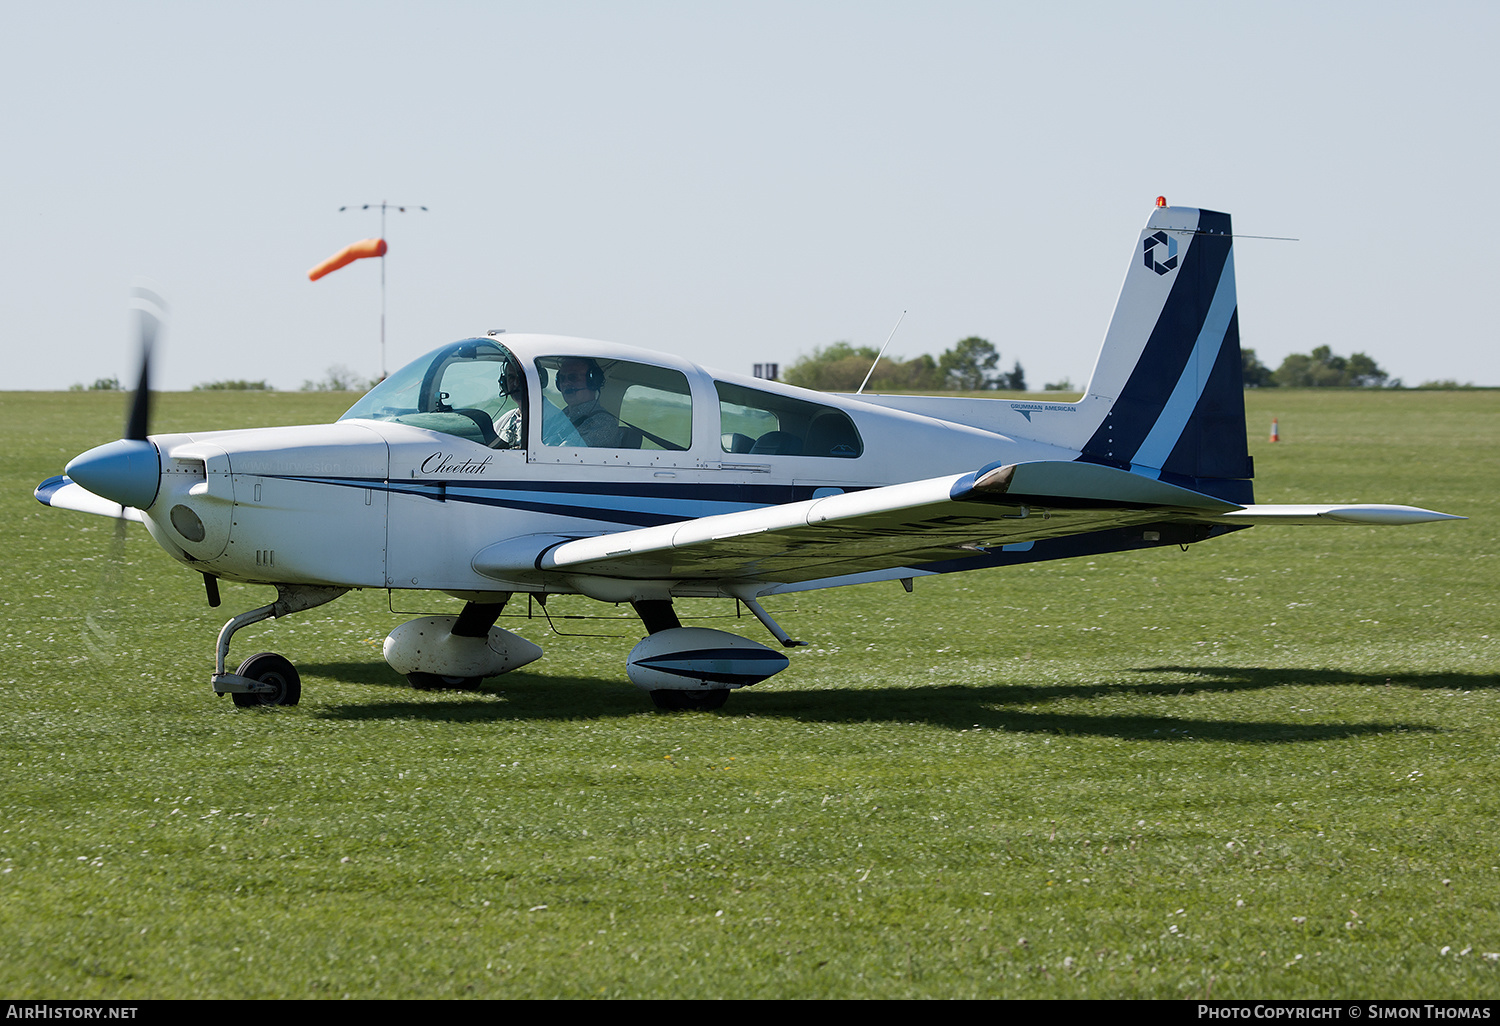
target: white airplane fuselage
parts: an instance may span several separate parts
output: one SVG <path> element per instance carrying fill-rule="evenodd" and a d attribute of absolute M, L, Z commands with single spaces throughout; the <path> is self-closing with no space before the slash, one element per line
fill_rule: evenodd
<path fill-rule="evenodd" d="M 162 456 L 162 491 L 143 517 L 152 535 L 172 556 L 199 571 L 232 581 L 480 593 L 512 591 L 607 593 L 614 602 L 663 593 L 673 582 L 619 586 L 549 575 L 499 579 L 479 573 L 472 564 L 476 553 L 502 540 L 535 536 L 582 537 L 733 512 L 965 471 L 990 463 L 1074 459 L 1077 451 L 838 396 L 706 370 L 661 354 L 598 342 L 549 336 L 500 335 L 497 339 L 526 365 L 533 424 L 544 399 L 532 360 L 537 354 L 579 354 L 602 360 L 627 359 L 665 365 L 686 375 L 692 391 L 692 442 L 684 451 L 543 445 L 537 431 L 523 448 L 496 448 L 452 434 L 390 421 L 345 420 L 329 425 L 251 429 L 151 436 Z M 812 400 L 848 413 L 864 443 L 857 458 L 725 452 L 715 380 Z M 674 594 L 720 594 L 718 587 L 676 584 Z M 178 505 L 190 509 L 202 526 L 178 512 L 188 531 L 172 520 Z M 993 412 L 1024 426 L 1030 422 L 1007 407 Z M 1003 400 L 974 400 L 976 404 L 1007 406 Z M 1072 404 L 1051 404 L 1054 418 Z"/>

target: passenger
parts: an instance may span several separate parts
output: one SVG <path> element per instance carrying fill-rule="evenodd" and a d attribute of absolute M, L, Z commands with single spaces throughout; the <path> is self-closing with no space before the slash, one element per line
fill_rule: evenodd
<path fill-rule="evenodd" d="M 566 402 L 565 414 L 587 446 L 618 448 L 622 445 L 623 434 L 616 417 L 603 408 L 599 401 L 599 391 L 604 383 L 604 373 L 595 360 L 569 356 L 562 360 L 556 373 L 556 386 Z"/>
<path fill-rule="evenodd" d="M 513 361 L 507 361 L 499 383 L 501 397 L 516 403 L 515 407 L 505 413 L 495 425 L 496 440 L 489 445 L 495 449 L 518 448 L 523 445 L 523 408 L 526 400 L 524 377 L 518 364 Z"/>

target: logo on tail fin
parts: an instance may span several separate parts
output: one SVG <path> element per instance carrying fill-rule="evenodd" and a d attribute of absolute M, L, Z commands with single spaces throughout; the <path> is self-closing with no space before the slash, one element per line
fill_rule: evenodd
<path fill-rule="evenodd" d="M 1144 265 L 1159 275 L 1164 275 L 1178 267 L 1178 245 L 1176 240 L 1164 232 L 1159 231 L 1143 240 Z M 1158 244 L 1165 245 L 1167 256 L 1166 262 L 1156 262 L 1155 251 Z"/>

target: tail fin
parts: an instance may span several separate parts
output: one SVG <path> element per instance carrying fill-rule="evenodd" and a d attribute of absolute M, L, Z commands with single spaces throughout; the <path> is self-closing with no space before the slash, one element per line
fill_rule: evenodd
<path fill-rule="evenodd" d="M 1253 470 L 1247 448 L 1230 216 L 1205 209 L 1157 207 L 1140 236 L 1083 403 L 1109 405 L 1096 431 L 1081 447 L 1083 460 L 1129 469 L 1242 504 L 1252 501 L 1250 481 Z"/>

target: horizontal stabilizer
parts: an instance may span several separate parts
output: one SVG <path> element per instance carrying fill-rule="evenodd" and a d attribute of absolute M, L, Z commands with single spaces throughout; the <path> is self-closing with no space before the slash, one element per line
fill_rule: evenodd
<path fill-rule="evenodd" d="M 1244 525 L 1298 525 L 1321 524 L 1346 525 L 1402 525 L 1452 520 L 1462 520 L 1467 518 L 1404 505 L 1282 505 L 1264 504 L 1248 506 L 1217 518 L 1223 522 Z"/>
<path fill-rule="evenodd" d="M 1005 466 L 994 464 L 961 478 L 952 490 L 952 498 L 960 500 L 1005 494 L 1015 501 L 1022 497 L 1073 505 L 1092 502 L 1114 505 L 1131 505 L 1217 512 L 1236 510 L 1243 507 L 1219 498 L 1145 476 L 1091 463 L 1059 461 L 1040 461 Z"/>

